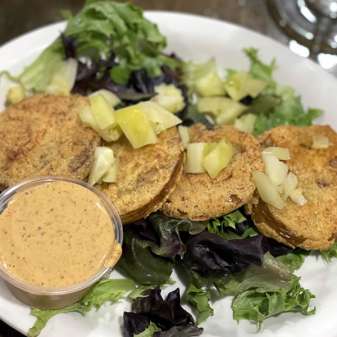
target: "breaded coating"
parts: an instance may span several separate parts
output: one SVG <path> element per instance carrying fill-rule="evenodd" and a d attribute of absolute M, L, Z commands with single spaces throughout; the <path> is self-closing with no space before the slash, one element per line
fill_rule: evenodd
<path fill-rule="evenodd" d="M 102 184 L 100 188 L 103 192 L 107 194 L 117 208 L 124 224 L 137 221 L 144 218 L 160 208 L 174 188 L 182 172 L 184 156 L 180 138 L 177 128 L 174 127 L 161 133 L 158 137 L 157 143 L 137 149 L 133 149 L 129 142 L 123 137 L 120 141 L 108 145 L 113 149 L 117 162 L 118 167 L 117 182 L 112 184 Z"/>
<path fill-rule="evenodd" d="M 85 179 L 90 172 L 95 148 L 99 143 L 99 138 L 96 133 L 82 124 L 78 117 L 78 111 L 84 104 L 88 104 L 86 98 L 78 96 L 46 96 L 38 95 L 26 99 L 18 104 L 8 107 L 0 116 L 0 187 L 3 189 L 16 183 L 23 179 L 39 176 L 55 175 L 81 179 Z"/>
<path fill-rule="evenodd" d="M 298 186 L 307 200 L 306 205 L 300 206 L 288 199 L 284 208 L 280 210 L 261 201 L 251 205 L 253 219 L 258 229 L 264 234 L 292 247 L 300 247 L 309 250 L 313 249 L 322 250 L 329 248 L 336 238 L 337 222 L 337 134 L 328 126 L 315 125 L 310 127 L 280 126 L 265 133 L 261 138 L 261 145 L 265 147 L 272 146 L 285 147 L 289 149 L 291 158 L 287 163 L 289 170 L 297 175 L 299 181 Z M 331 144 L 327 149 L 312 149 L 313 136 L 324 136 L 328 138 Z"/>
<path fill-rule="evenodd" d="M 231 163 L 215 178 L 211 178 L 207 173 L 197 174 L 193 174 L 183 173 L 183 174 L 174 191 L 163 206 L 162 210 L 166 215 L 177 218 L 186 218 L 197 221 L 208 220 L 228 213 L 247 203 L 252 198 L 255 188 L 252 178 L 252 171 L 263 169 L 259 143 L 254 137 L 246 133 L 241 132 L 231 126 L 224 126 L 209 130 L 198 123 L 189 129 L 190 137 L 190 142 L 218 142 L 224 139 L 228 140 L 237 148 L 237 152 L 232 159 Z"/>

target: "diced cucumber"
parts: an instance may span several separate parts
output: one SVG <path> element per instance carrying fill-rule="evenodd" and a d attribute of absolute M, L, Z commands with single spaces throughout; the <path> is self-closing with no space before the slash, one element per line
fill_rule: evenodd
<path fill-rule="evenodd" d="M 206 97 L 198 99 L 197 106 L 198 111 L 202 113 L 206 113 L 216 117 L 217 124 L 229 124 L 234 122 L 235 118 L 244 112 L 248 108 L 245 106 L 229 98 L 223 97 Z"/>
<path fill-rule="evenodd" d="M 118 125 L 116 124 L 108 128 L 104 129 L 100 129 L 97 124 L 96 120 L 93 115 L 92 110 L 89 106 L 85 106 L 80 110 L 79 114 L 80 120 L 81 120 L 83 124 L 90 127 L 96 131 L 102 139 L 108 142 L 116 141 L 121 137 L 122 133 L 122 132 Z"/>
<path fill-rule="evenodd" d="M 136 149 L 149 144 L 153 144 L 157 142 L 157 138 L 150 121 L 146 115 L 138 105 L 128 107 L 115 111 L 116 120 L 119 126 L 134 148 Z"/>
<path fill-rule="evenodd" d="M 210 59 L 208 62 L 200 64 L 191 63 L 191 62 L 185 64 L 184 71 L 184 77 L 185 81 L 189 88 L 196 91 L 197 94 L 201 96 L 222 96 L 225 92 L 224 85 L 222 79 L 221 79 L 217 70 L 216 63 L 214 59 Z"/>
<path fill-rule="evenodd" d="M 47 87 L 46 90 L 47 93 L 55 95 L 69 95 L 75 83 L 78 65 L 77 61 L 74 59 L 69 59 L 62 62 L 60 66 L 53 75 L 50 82 Z"/>
<path fill-rule="evenodd" d="M 285 202 L 281 197 L 279 192 L 277 186 L 274 185 L 268 176 L 264 173 L 258 171 L 254 171 L 256 172 L 253 172 L 253 180 L 258 192 L 261 199 L 265 202 L 275 207 L 276 208 L 281 209 L 285 206 Z"/>
<path fill-rule="evenodd" d="M 94 158 L 94 163 L 89 176 L 88 182 L 90 185 L 94 185 L 99 182 L 100 182 L 102 178 L 109 170 L 114 163 L 115 161 L 113 150 L 108 147 L 97 147 L 95 151 Z"/>
<path fill-rule="evenodd" d="M 290 158 L 291 158 L 289 149 L 281 147 L 268 147 L 263 150 L 263 153 L 268 153 L 272 154 L 278 158 L 280 160 L 290 160 Z"/>
<path fill-rule="evenodd" d="M 16 84 L 16 85 L 11 87 L 8 91 L 6 97 L 6 105 L 10 105 L 18 103 L 24 99 L 26 95 L 25 88 L 20 84 Z"/>
<path fill-rule="evenodd" d="M 327 149 L 331 144 L 328 137 L 320 135 L 316 135 L 314 136 L 313 137 L 313 141 L 312 148 L 315 149 Z"/>
<path fill-rule="evenodd" d="M 304 206 L 307 202 L 307 199 L 305 198 L 301 189 L 295 189 L 290 195 L 291 200 L 295 203 L 300 206 Z"/>
<path fill-rule="evenodd" d="M 236 117 L 248 108 L 246 106 L 231 99 L 226 97 L 203 97 L 198 99 L 197 105 L 198 111 L 202 113 L 206 113 L 216 117 L 222 116 L 223 114 L 227 114 L 233 116 L 235 115 Z M 230 117 L 234 122 L 235 116 L 234 118 Z"/>
<path fill-rule="evenodd" d="M 283 195 L 286 200 L 296 189 L 298 185 L 298 179 L 296 175 L 294 173 L 290 172 L 289 172 L 283 184 Z"/>
<path fill-rule="evenodd" d="M 93 96 L 99 95 L 103 96 L 110 106 L 110 107 L 115 108 L 121 101 L 118 97 L 118 96 L 113 93 L 112 92 L 105 89 L 101 89 L 91 94 L 90 97 Z"/>
<path fill-rule="evenodd" d="M 181 90 L 172 84 L 168 85 L 166 84 L 162 84 L 160 85 L 155 87 L 155 91 L 157 94 L 152 100 L 167 110 L 173 113 L 176 113 L 182 110 L 185 106 L 185 102 Z"/>
<path fill-rule="evenodd" d="M 249 95 L 254 98 L 263 91 L 267 84 L 263 81 L 255 79 L 245 72 L 235 72 L 230 75 L 225 83 L 225 88 L 229 96 L 234 100 L 238 101 L 245 97 Z"/>
<path fill-rule="evenodd" d="M 262 152 L 262 157 L 265 167 L 265 171 L 268 176 L 273 184 L 277 186 L 282 185 L 285 180 L 287 176 L 288 172 L 288 166 L 277 158 L 277 157 L 270 153 Z"/>
<path fill-rule="evenodd" d="M 256 119 L 257 118 L 256 115 L 248 113 L 236 119 L 234 123 L 235 128 L 243 132 L 252 133 L 253 133 L 255 125 Z"/>
<path fill-rule="evenodd" d="M 220 142 L 204 157 L 203 162 L 203 166 L 211 178 L 215 178 L 223 169 L 227 167 L 231 160 L 234 154 L 234 148 L 231 143 L 224 142 Z"/>
<path fill-rule="evenodd" d="M 102 130 L 100 129 L 96 130 L 97 132 L 104 141 L 109 142 L 117 141 L 122 135 L 122 131 L 118 125 L 115 125 L 115 126 Z"/>
<path fill-rule="evenodd" d="M 167 110 L 157 103 L 149 101 L 148 102 L 144 102 L 137 104 L 137 105 L 150 121 L 153 128 L 156 134 L 158 134 L 163 131 L 177 125 L 181 123 L 180 119 L 172 113 Z"/>
<path fill-rule="evenodd" d="M 108 183 L 113 183 L 117 182 L 117 162 L 115 161 L 106 173 L 102 178 L 102 181 Z"/>
<path fill-rule="evenodd" d="M 203 166 L 203 162 L 205 143 L 190 143 L 187 145 L 186 162 L 184 169 L 185 173 L 191 173 L 196 174 L 205 172 L 205 170 Z"/>
<path fill-rule="evenodd" d="M 90 106 L 84 106 L 79 112 L 79 117 L 82 123 L 88 126 L 97 131 L 98 127 L 98 126 L 92 113 Z"/>
<path fill-rule="evenodd" d="M 217 147 L 218 143 L 206 143 L 204 148 L 204 152 L 203 154 L 204 158 L 212 151 Z"/>
<path fill-rule="evenodd" d="M 188 143 L 189 145 L 190 140 L 189 131 L 188 127 L 182 126 L 178 126 L 178 131 L 183 145 L 186 150 Z"/>
<path fill-rule="evenodd" d="M 105 129 L 110 128 L 116 125 L 116 121 L 112 107 L 110 106 L 108 102 L 104 97 L 103 95 L 99 95 L 97 94 L 98 95 L 93 95 L 89 97 L 90 104 L 93 116 L 99 129 Z"/>
<path fill-rule="evenodd" d="M 212 96 L 219 96 L 224 94 L 225 92 L 223 88 L 223 83 L 219 76 L 217 72 L 212 72 L 208 73 L 203 77 L 197 80 L 195 85 L 196 91 L 196 93 L 203 97 Z"/>

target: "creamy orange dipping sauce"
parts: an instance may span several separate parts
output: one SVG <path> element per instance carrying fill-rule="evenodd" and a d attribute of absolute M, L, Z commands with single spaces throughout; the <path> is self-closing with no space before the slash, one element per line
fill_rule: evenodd
<path fill-rule="evenodd" d="M 97 195 L 93 192 L 77 184 L 61 181 L 55 181 L 42 184 L 16 193 L 5 209 L 0 215 L 0 261 L 2 268 L 12 277 L 27 284 L 49 288 L 56 288 L 74 285 L 82 282 L 93 276 L 105 267 L 113 266 L 121 255 L 121 247 L 115 240 L 114 227 L 111 218 Z"/>

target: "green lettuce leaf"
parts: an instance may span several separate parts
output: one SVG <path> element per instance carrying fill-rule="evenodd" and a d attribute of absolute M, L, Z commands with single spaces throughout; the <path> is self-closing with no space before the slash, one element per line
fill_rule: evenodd
<path fill-rule="evenodd" d="M 295 276 L 288 267 L 267 253 L 264 258 L 263 266 L 251 266 L 246 271 L 236 275 L 232 275 L 226 280 L 216 280 L 215 285 L 221 297 L 230 295 L 234 296 L 232 304 L 233 316 L 235 320 L 239 320 L 244 319 L 252 321 L 259 325 L 267 318 L 287 312 L 298 312 L 307 315 L 315 313 L 315 309 L 310 306 L 310 301 L 314 297 L 309 290 L 302 288 L 299 282 L 299 277 Z"/>
<path fill-rule="evenodd" d="M 115 303 L 137 287 L 133 281 L 125 279 L 118 279 L 114 280 L 110 279 L 106 279 L 99 282 L 91 288 L 91 289 L 79 302 L 61 309 L 44 309 L 32 308 L 31 314 L 36 317 L 36 320 L 33 327 L 29 330 L 28 335 L 30 337 L 34 337 L 38 336 L 49 320 L 56 315 L 63 313 L 76 312 L 84 315 L 92 309 L 97 309 L 106 302 Z"/>
<path fill-rule="evenodd" d="M 64 34 L 76 40 L 76 48 L 77 56 L 89 58 L 94 61 L 101 59 L 107 59 L 113 53 L 118 57 L 119 65 L 113 68 L 110 75 L 115 82 L 123 84 L 127 81 L 132 70 L 145 69 L 150 76 L 161 75 L 161 65 L 176 66 L 178 62 L 161 55 L 166 45 L 166 39 L 159 31 L 157 25 L 144 18 L 142 10 L 138 7 L 128 3 L 121 3 L 105 0 L 87 2 L 83 9 L 75 16 L 68 15 L 68 22 Z M 58 65 L 65 57 L 60 37 L 46 49 L 45 49 L 39 57 L 20 74 L 20 79 L 27 89 L 39 92 L 44 91 Z"/>
<path fill-rule="evenodd" d="M 186 290 L 184 296 L 184 300 L 193 308 L 197 318 L 197 325 L 207 320 L 211 316 L 215 313 L 210 305 L 210 294 L 208 290 L 203 288 L 197 288 L 194 284 L 190 284 Z"/>
<path fill-rule="evenodd" d="M 301 267 L 304 262 L 305 258 L 309 253 L 310 252 L 304 251 L 299 251 L 295 250 L 294 252 L 289 253 L 285 255 L 282 255 L 276 258 L 277 260 L 287 266 L 291 271 L 295 271 Z"/>
<path fill-rule="evenodd" d="M 298 266 L 297 258 L 288 256 L 292 263 L 284 264 L 278 258 L 274 258 L 270 253 L 265 253 L 262 266 L 252 265 L 242 272 L 233 274 L 226 277 L 210 277 L 206 278 L 192 272 L 193 277 L 186 291 L 184 297 L 194 310 L 198 318 L 199 322 L 208 317 L 213 313 L 210 303 L 227 296 L 233 296 L 232 307 L 234 320 L 247 319 L 260 325 L 267 318 L 286 312 L 298 312 L 306 315 L 313 314 L 315 309 L 310 306 L 311 299 L 314 297 L 309 290 L 302 288 L 299 282 L 300 278 L 292 273 L 295 264 Z"/>
<path fill-rule="evenodd" d="M 139 239 L 132 231 L 127 231 L 124 233 L 123 254 L 117 266 L 118 271 L 137 282 L 138 284 L 147 286 L 164 284 L 168 282 L 173 269 L 173 264 L 170 260 L 154 254 L 151 249 L 151 242 Z"/>
<path fill-rule="evenodd" d="M 337 243 L 334 243 L 328 250 L 322 251 L 320 253 L 322 257 L 326 262 L 330 262 L 333 258 L 337 258 Z"/>
<path fill-rule="evenodd" d="M 34 62 L 24 69 L 24 70 L 19 76 L 19 80 L 24 86 L 27 90 L 32 90 L 38 92 L 43 92 L 46 88 L 50 81 L 55 71 L 63 60 L 64 58 L 64 53 L 62 45 L 60 40 L 58 39 L 40 54 L 40 55 Z"/>
<path fill-rule="evenodd" d="M 266 81 L 268 85 L 264 92 L 255 99 L 254 99 L 247 112 L 257 115 L 254 132 L 257 135 L 262 133 L 267 130 L 280 125 L 293 125 L 304 126 L 311 125 L 314 120 L 322 114 L 322 110 L 309 108 L 307 111 L 303 106 L 300 97 L 295 93 L 294 89 L 288 86 L 281 86 L 276 83 L 273 78 L 273 72 L 276 67 L 275 59 L 269 64 L 262 62 L 259 57 L 257 49 L 251 48 L 244 50 L 250 61 L 250 74 L 254 77 Z"/>
<path fill-rule="evenodd" d="M 251 265 L 246 271 L 239 273 L 230 275 L 229 277 L 217 280 L 214 283 L 221 297 L 228 296 L 235 296 L 248 290 L 257 288 L 262 289 L 265 291 L 275 291 L 281 288 L 287 287 L 293 276 L 288 267 L 277 260 L 271 254 L 267 253 L 264 257 L 263 263 L 261 266 Z"/>
<path fill-rule="evenodd" d="M 176 219 L 168 217 L 160 213 L 155 213 L 150 215 L 147 219 L 137 222 L 125 228 L 123 248 L 123 255 L 118 265 L 118 269 L 129 277 L 133 279 L 139 284 L 147 286 L 164 284 L 168 282 L 173 268 L 173 261 L 175 257 L 184 255 L 185 251 L 185 245 L 181 237 L 181 233 L 192 235 L 202 232 L 205 228 L 207 224 L 203 222 L 193 222 L 187 219 Z"/>
<path fill-rule="evenodd" d="M 156 332 L 161 331 L 161 329 L 157 327 L 157 325 L 152 322 L 150 322 L 150 323 L 146 329 L 140 333 L 133 336 L 136 337 L 153 337 Z"/>
<path fill-rule="evenodd" d="M 161 73 L 160 66 L 163 65 L 163 60 L 159 57 L 166 45 L 166 39 L 159 31 L 155 24 L 144 18 L 142 10 L 131 4 L 119 3 L 103 0 L 87 4 L 78 14 L 69 20 L 65 34 L 76 40 L 79 56 L 86 56 L 90 55 L 93 59 L 99 59 L 102 54 L 108 57 L 113 51 L 120 60 L 120 65 L 113 70 L 112 77 L 117 83 L 125 83 L 128 78 L 128 74 L 133 70 L 145 68 L 152 77 Z"/>
<path fill-rule="evenodd" d="M 246 222 L 246 217 L 238 210 L 226 215 L 209 221 L 207 226 L 207 230 L 211 233 L 216 234 L 227 240 L 238 239 L 243 239 L 257 235 L 257 233 L 254 228 L 248 225 L 249 224 L 245 225 L 243 230 L 239 231 L 237 226 Z"/>
<path fill-rule="evenodd" d="M 238 321 L 243 319 L 255 322 L 259 325 L 267 318 L 287 312 L 298 312 L 305 315 L 309 315 L 314 314 L 315 309 L 310 306 L 310 300 L 314 297 L 309 290 L 304 289 L 300 286 L 298 278 L 294 277 L 288 286 L 284 288 L 283 287 L 273 291 L 267 291 L 262 288 L 258 288 L 245 291 L 236 296 L 232 302 L 233 318 Z"/>
<path fill-rule="evenodd" d="M 246 55 L 249 59 L 251 64 L 250 70 L 250 74 L 257 79 L 262 80 L 268 83 L 270 84 L 268 85 L 274 86 L 273 73 L 276 68 L 276 61 L 274 58 L 269 65 L 261 61 L 258 55 L 258 50 L 254 48 L 245 48 L 244 51 Z"/>
<path fill-rule="evenodd" d="M 185 248 L 180 235 L 181 232 L 185 232 L 192 235 L 197 234 L 203 231 L 206 226 L 206 222 L 197 222 L 191 221 L 187 219 L 177 219 L 168 217 L 160 213 L 154 213 L 147 218 L 148 225 L 155 231 L 159 239 L 159 244 L 149 243 L 151 247 L 152 252 L 157 255 L 165 257 L 174 257 L 177 255 L 183 255 Z"/>

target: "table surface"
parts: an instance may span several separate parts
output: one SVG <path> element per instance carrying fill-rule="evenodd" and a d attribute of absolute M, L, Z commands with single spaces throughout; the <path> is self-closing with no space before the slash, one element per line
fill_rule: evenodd
<path fill-rule="evenodd" d="M 133 0 L 134 3 L 146 9 L 163 10 L 193 13 L 212 17 L 224 20 L 238 24 L 270 36 L 279 41 L 286 44 L 288 40 L 278 29 L 268 14 L 267 9 L 263 0 L 157 0 Z M 69 8 L 72 12 L 76 12 L 83 4 L 84 0 L 0 0 L 0 45 L 19 35 L 35 28 L 61 19 L 60 10 Z M 22 337 L 24 336 L 12 329 L 4 323 L 0 321 L 0 337 Z"/>

